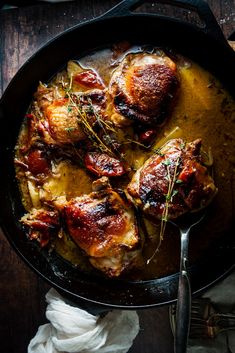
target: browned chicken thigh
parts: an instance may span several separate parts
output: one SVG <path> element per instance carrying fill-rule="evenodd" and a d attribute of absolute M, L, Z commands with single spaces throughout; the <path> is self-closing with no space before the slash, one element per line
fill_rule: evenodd
<path fill-rule="evenodd" d="M 43 139 L 43 141 L 50 145 L 57 145 L 72 144 L 87 139 L 88 130 L 86 131 L 88 124 L 91 128 L 96 123 L 96 119 L 95 115 L 101 112 L 105 105 L 105 93 L 99 89 L 95 89 L 85 93 L 77 94 L 71 93 L 71 94 L 58 97 L 58 94 L 53 87 L 47 87 L 40 85 L 35 96 L 36 100 L 34 104 L 33 115 L 37 116 L 37 130 Z"/>
<path fill-rule="evenodd" d="M 74 198 L 69 201 L 64 200 L 58 209 L 53 208 L 49 209 L 44 208 L 36 209 L 32 209 L 22 217 L 21 221 L 29 230 L 29 238 L 40 241 L 41 246 L 45 246 L 52 238 L 57 236 L 62 229 L 60 220 L 63 218 L 66 230 L 76 244 L 87 254 L 92 265 L 110 277 L 117 277 L 124 271 L 142 265 L 141 242 L 133 207 L 128 201 L 123 199 L 119 194 L 112 189 L 107 177 L 103 177 L 93 182 L 93 192 L 89 194 Z"/>
<path fill-rule="evenodd" d="M 167 207 L 167 218 L 172 219 L 180 216 L 187 212 L 199 209 L 207 205 L 216 193 L 217 189 L 211 176 L 209 175 L 207 167 L 202 164 L 201 149 L 201 141 L 200 139 L 187 143 L 180 138 L 171 140 L 164 145 L 157 153 L 150 157 L 140 169 L 136 172 L 128 186 L 128 192 L 131 196 L 134 202 L 148 215 L 154 219 L 162 219 L 166 213 Z"/>
<path fill-rule="evenodd" d="M 128 54 L 123 60 L 113 74 L 110 83 L 109 90 L 113 100 L 116 111 L 125 117 L 143 124 L 153 125 L 162 123 L 171 107 L 176 95 L 179 82 L 177 76 L 176 64 L 170 58 L 165 55 L 161 55 L 144 53 Z"/>
<path fill-rule="evenodd" d="M 84 139 L 86 137 L 82 127 L 77 118 L 78 113 L 74 105 L 70 103 L 68 97 L 65 97 L 64 93 L 60 92 L 54 87 L 50 87 L 40 84 L 35 95 L 35 100 L 33 106 L 32 114 L 36 122 L 35 129 L 46 143 L 50 145 L 58 145 L 77 142 Z"/>
<path fill-rule="evenodd" d="M 78 197 L 69 201 L 65 207 L 65 219 L 69 233 L 76 244 L 86 252 L 92 265 L 106 274 L 111 277 L 119 276 L 123 271 L 137 265 L 141 256 L 141 248 L 139 235 L 134 213 L 133 208 L 124 201 L 111 187 L 106 177 L 103 177 L 92 184 L 95 191 L 90 194 Z"/>

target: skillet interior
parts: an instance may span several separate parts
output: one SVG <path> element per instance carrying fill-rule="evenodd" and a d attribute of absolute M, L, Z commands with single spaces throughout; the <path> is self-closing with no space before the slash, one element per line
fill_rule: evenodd
<path fill-rule="evenodd" d="M 44 47 L 24 65 L 12 81 L 2 98 L 0 114 L 1 124 L 1 159 L 0 164 L 1 172 L 0 177 L 1 185 L 0 198 L 2 227 L 9 240 L 29 265 L 54 286 L 71 295 L 73 299 L 80 298 L 85 298 L 91 301 L 113 306 L 130 307 L 143 307 L 162 304 L 174 300 L 177 295 L 178 275 L 174 275 L 155 280 L 134 282 L 115 280 L 115 281 L 89 277 L 72 268 L 53 253 L 49 255 L 27 239 L 18 221 L 24 212 L 20 199 L 13 163 L 13 151 L 23 117 L 39 81 L 48 81 L 52 75 L 60 69 L 69 59 L 83 55 L 92 49 L 109 45 L 114 42 L 124 39 L 145 44 L 152 43 L 157 46 L 166 46 L 172 48 L 197 62 L 213 73 L 230 89 L 230 93 L 235 97 L 235 93 L 231 88 L 235 80 L 234 53 L 222 43 L 216 41 L 194 27 L 176 21 L 157 18 L 153 15 L 136 15 L 127 17 L 97 20 L 87 24 L 73 28 Z M 234 241 L 232 237 L 233 229 L 223 240 L 223 243 L 219 244 L 196 265 L 191 269 L 192 287 L 193 292 L 198 292 L 212 283 L 225 273 L 230 270 L 234 263 L 235 253 Z"/>

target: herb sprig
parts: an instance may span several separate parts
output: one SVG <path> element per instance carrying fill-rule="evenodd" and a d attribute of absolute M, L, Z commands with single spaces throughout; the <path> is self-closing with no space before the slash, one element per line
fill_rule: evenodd
<path fill-rule="evenodd" d="M 114 128 L 112 123 L 105 121 L 101 115 L 95 109 L 91 99 L 89 97 L 87 98 L 86 107 L 82 104 L 80 95 L 78 95 L 74 98 L 75 93 L 72 92 L 72 81 L 73 77 L 71 75 L 69 83 L 65 83 L 63 79 L 60 82 L 63 88 L 66 93 L 65 97 L 69 99 L 68 112 L 71 112 L 73 108 L 76 110 L 78 117 L 79 123 L 81 123 L 84 129 L 85 133 L 92 142 L 94 146 L 101 150 L 101 152 L 105 152 L 114 156 L 118 153 L 118 156 L 122 158 L 120 152 L 118 151 L 109 134 L 110 131 L 114 133 L 116 132 Z M 93 123 L 90 123 L 88 114 L 91 113 L 93 118 L 95 118 L 95 121 L 103 132 L 105 134 L 108 145 L 101 139 L 93 127 Z M 111 145 L 112 149 L 108 147 Z"/>
<path fill-rule="evenodd" d="M 177 184 L 178 168 L 180 164 L 180 158 L 179 156 L 176 160 L 173 171 L 173 175 L 171 177 L 171 172 L 170 168 L 172 163 L 169 159 L 165 159 L 162 163 L 166 166 L 167 170 L 167 174 L 168 186 L 167 194 L 165 196 L 165 200 L 164 207 L 161 218 L 160 231 L 159 240 L 158 244 L 151 257 L 146 261 L 147 265 L 150 263 L 155 256 L 157 252 L 158 252 L 164 237 L 166 225 L 167 221 L 168 223 L 168 218 L 170 203 L 172 203 L 174 196 L 177 195 L 178 191 L 177 189 L 174 189 L 176 182 Z"/>

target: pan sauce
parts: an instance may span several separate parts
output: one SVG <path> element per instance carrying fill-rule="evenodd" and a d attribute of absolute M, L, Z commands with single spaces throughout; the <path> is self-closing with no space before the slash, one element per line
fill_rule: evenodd
<path fill-rule="evenodd" d="M 191 262 L 195 262 L 214 240 L 226 234 L 234 217 L 234 201 L 235 143 L 235 103 L 216 78 L 195 63 L 180 56 L 176 56 L 173 60 L 177 63 L 180 82 L 179 95 L 171 115 L 167 120 L 164 126 L 160 127 L 155 141 L 152 147 L 159 147 L 161 142 L 173 138 L 181 137 L 189 141 L 202 138 L 204 151 L 212 149 L 214 162 L 214 179 L 219 191 L 211 207 L 208 215 L 204 223 L 193 231 L 190 240 L 190 256 Z M 83 169 L 64 160 L 55 167 L 57 178 L 48 178 L 43 187 L 44 197 L 54 195 L 58 196 L 66 195 L 68 199 L 91 192 L 91 182 L 97 178 Z M 177 271 L 179 266 L 180 240 L 178 233 L 172 226 L 168 225 L 159 251 L 153 260 L 140 271 L 134 271 L 128 276 L 144 279 L 160 277 Z M 79 59 L 79 63 L 84 67 L 93 69 L 98 72 L 104 83 L 108 85 L 111 74 L 120 60 L 127 52 L 114 58 L 113 51 L 109 49 L 101 50 Z M 81 251 L 67 235 L 63 234 L 54 240 L 53 245 L 58 254 L 83 270 L 90 271 L 91 267 Z M 138 169 L 152 153 L 134 144 L 126 144 L 125 158 L 134 169 Z M 144 219 L 148 232 L 148 238 L 145 242 L 143 252 L 145 263 L 150 258 L 159 241 L 160 223 L 155 225 Z M 32 206 L 31 196 L 35 191 L 32 180 L 27 184 L 27 177 L 17 165 L 16 170 L 22 195 L 22 200 L 27 212 Z M 21 154 L 19 147 L 23 144 L 26 134 L 26 125 L 23 123 L 16 149 L 16 158 L 20 159 Z M 125 188 L 131 177 L 119 177 L 119 180 L 111 180 L 113 187 Z M 133 136 L 133 129 L 129 127 L 119 131 L 120 138 L 123 142 L 128 138 Z M 36 208 L 41 206 L 40 196 L 35 195 Z M 128 52 L 142 51 L 144 49 L 137 47 L 131 47 Z"/>

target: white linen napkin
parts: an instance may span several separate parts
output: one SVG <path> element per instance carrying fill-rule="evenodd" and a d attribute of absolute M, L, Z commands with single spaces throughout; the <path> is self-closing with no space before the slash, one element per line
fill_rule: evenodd
<path fill-rule="evenodd" d="M 213 305 L 219 313 L 220 312 L 235 313 L 235 270 L 227 277 L 222 281 L 207 291 L 202 297 L 210 299 Z M 228 348 L 229 346 L 230 352 L 235 353 L 235 330 L 231 330 L 220 334 L 216 337 L 212 339 L 190 339 L 188 345 L 188 353 L 222 353 L 229 352 Z"/>
<path fill-rule="evenodd" d="M 67 353 L 127 353 L 139 331 L 139 319 L 136 311 L 116 310 L 108 312 L 104 317 L 95 316 L 90 314 L 84 310 L 68 305 L 64 300 L 54 289 L 50 289 L 46 296 L 46 300 L 48 304 L 46 311 L 46 316 L 50 323 L 40 326 L 35 336 L 30 342 L 28 348 L 28 353 L 56 353 L 60 352 Z"/>

